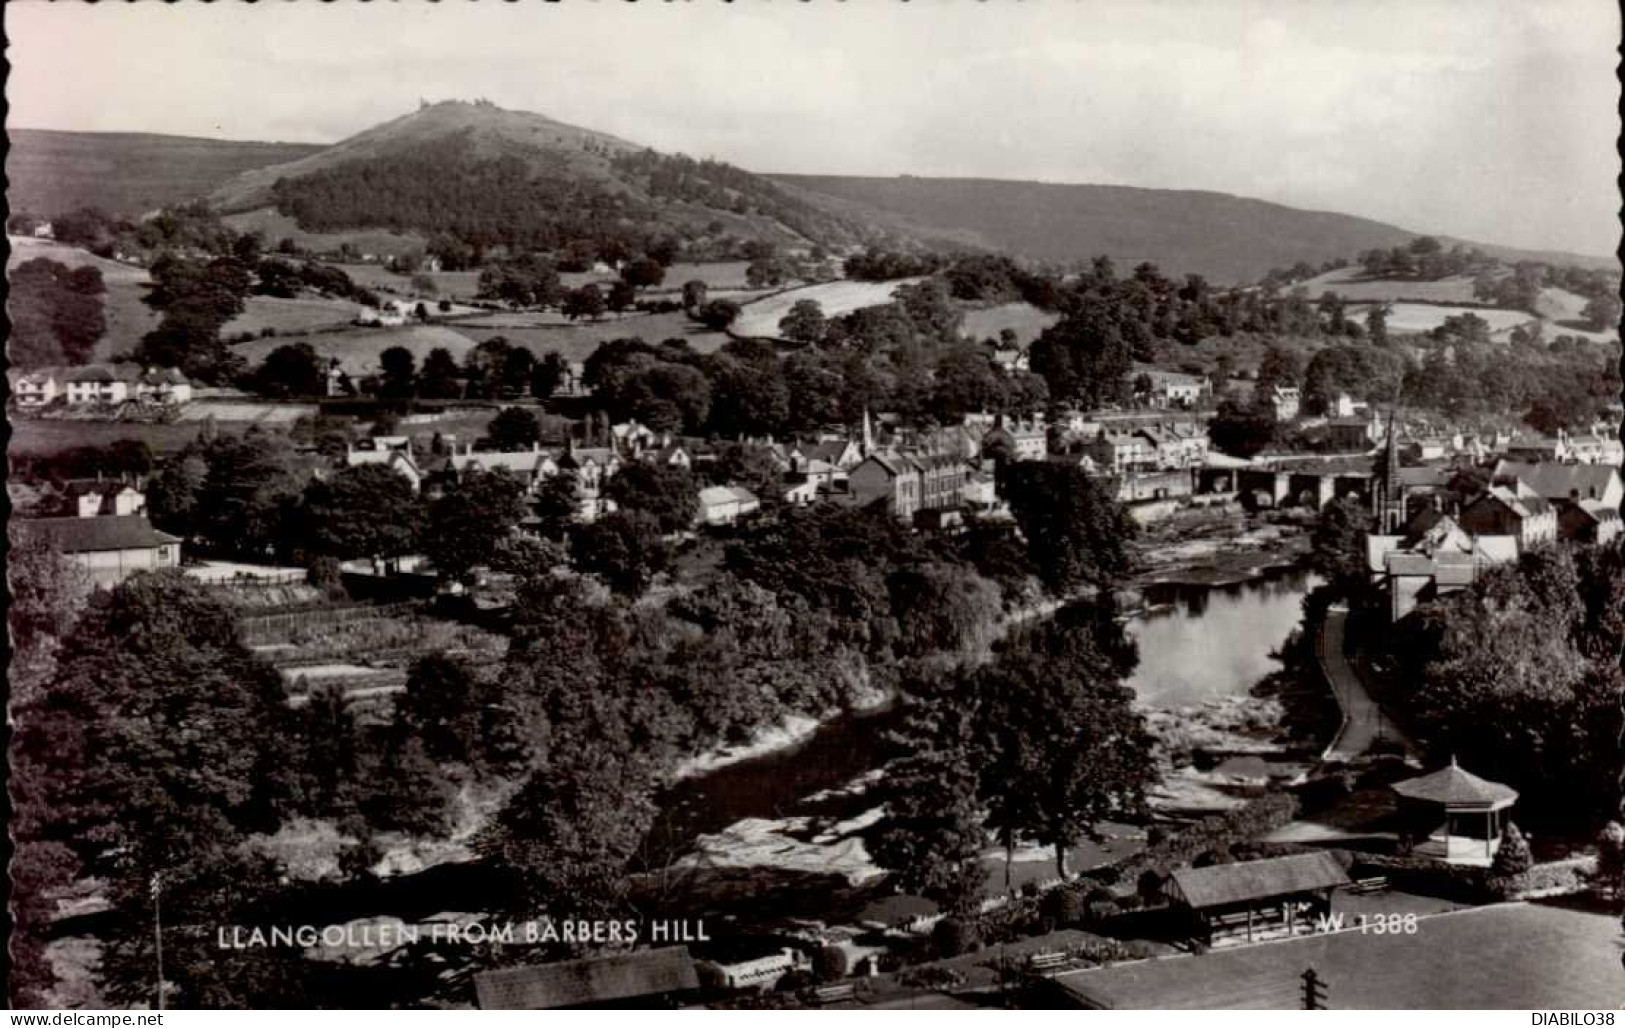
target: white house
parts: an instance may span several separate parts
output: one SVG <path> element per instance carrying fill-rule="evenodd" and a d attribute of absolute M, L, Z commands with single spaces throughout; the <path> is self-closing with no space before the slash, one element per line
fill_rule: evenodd
<path fill-rule="evenodd" d="M 74 370 L 67 375 L 66 392 L 69 405 L 122 403 L 135 398 L 143 370 L 135 364 L 114 364 L 110 365 L 88 365 Z"/>
<path fill-rule="evenodd" d="M 416 461 L 406 437 L 375 437 L 368 446 L 358 447 L 346 444 L 345 465 L 351 467 L 374 464 L 385 466 L 397 472 L 409 481 L 414 491 L 420 491 L 425 474 Z"/>
<path fill-rule="evenodd" d="M 53 402 L 60 396 L 65 395 L 65 385 L 64 368 L 39 368 L 33 370 L 14 374 L 12 385 L 13 400 L 19 407 L 28 408 L 43 407 Z"/>
<path fill-rule="evenodd" d="M 153 529 L 144 515 L 125 516 L 65 517 L 18 521 L 19 530 L 43 539 L 70 561 L 81 566 L 95 585 L 111 587 L 136 572 L 179 566 L 181 540 Z"/>
<path fill-rule="evenodd" d="M 65 494 L 74 501 L 75 515 L 82 518 L 104 516 L 124 517 L 143 513 L 146 508 L 145 495 L 130 484 L 116 480 L 70 480 L 64 484 Z"/>
<path fill-rule="evenodd" d="M 739 518 L 760 509 L 760 502 L 756 496 L 743 488 L 728 486 L 714 486 L 699 490 L 699 522 L 709 525 L 731 524 Z"/>
<path fill-rule="evenodd" d="M 377 308 L 363 306 L 358 311 L 354 323 L 360 325 L 376 327 L 390 327 L 403 326 L 416 309 L 416 305 L 405 301 L 393 300 L 382 304 Z"/>
<path fill-rule="evenodd" d="M 1277 421 L 1287 422 L 1295 420 L 1299 415 L 1301 404 L 1301 392 L 1296 386 L 1274 386 L 1271 399 Z"/>
<path fill-rule="evenodd" d="M 1150 365 L 1137 364 L 1125 377 L 1138 393 L 1138 386 L 1149 383 L 1149 387 L 1141 394 L 1146 403 L 1155 408 L 1188 408 L 1196 405 L 1210 389 L 1208 380 L 1204 377 L 1169 371 Z"/>
<path fill-rule="evenodd" d="M 185 375 L 176 368 L 150 368 L 144 370 L 135 384 L 135 395 L 138 400 L 166 405 L 181 405 L 191 401 L 193 394 L 193 387 Z"/>

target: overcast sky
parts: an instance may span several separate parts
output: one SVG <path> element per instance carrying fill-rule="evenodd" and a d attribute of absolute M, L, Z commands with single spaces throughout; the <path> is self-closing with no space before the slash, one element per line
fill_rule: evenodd
<path fill-rule="evenodd" d="M 1496 243 L 1612 254 L 1620 237 L 1615 62 L 1620 20 L 1613 0 L 1017 0 L 815 1 L 527 4 L 447 3 L 65 4 L 8 2 L 10 125 L 38 128 L 158 132 L 243 139 L 332 142 L 431 100 L 486 98 L 667 150 L 720 158 L 755 171 L 1016 178 L 1215 190 L 1377 218 L 1407 227 Z"/>

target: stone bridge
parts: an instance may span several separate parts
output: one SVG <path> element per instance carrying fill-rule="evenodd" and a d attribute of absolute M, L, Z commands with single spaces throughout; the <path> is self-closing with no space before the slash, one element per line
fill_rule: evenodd
<path fill-rule="evenodd" d="M 1372 494 L 1373 476 L 1371 472 L 1346 470 L 1258 468 L 1202 468 L 1198 474 L 1198 493 L 1235 493 L 1247 504 L 1256 508 L 1302 507 L 1319 510 L 1338 497 L 1354 496 L 1369 504 Z"/>

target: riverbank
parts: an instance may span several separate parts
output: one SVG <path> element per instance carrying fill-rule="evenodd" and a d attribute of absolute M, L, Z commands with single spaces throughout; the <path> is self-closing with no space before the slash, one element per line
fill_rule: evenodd
<path fill-rule="evenodd" d="M 1147 530 L 1136 545 L 1141 569 L 1131 583 L 1136 589 L 1161 584 L 1215 587 L 1236 584 L 1263 576 L 1271 570 L 1299 565 L 1310 551 L 1306 527 L 1282 516 L 1266 521 L 1232 506 L 1185 510 Z"/>
<path fill-rule="evenodd" d="M 671 774 L 670 783 L 676 784 L 743 762 L 768 756 L 797 747 L 809 741 L 821 729 L 847 716 L 879 712 L 895 702 L 896 694 L 884 689 L 868 689 L 853 698 L 848 708 L 828 710 L 820 718 L 802 714 L 787 714 L 777 722 L 757 729 L 745 743 L 717 748 L 679 761 Z"/>

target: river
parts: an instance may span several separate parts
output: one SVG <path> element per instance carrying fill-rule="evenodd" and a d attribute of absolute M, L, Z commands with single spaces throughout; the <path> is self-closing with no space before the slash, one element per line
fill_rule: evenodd
<path fill-rule="evenodd" d="M 1140 664 L 1129 682 L 1144 705 L 1159 707 L 1181 706 L 1233 695 L 1242 695 L 1276 666 L 1270 655 L 1300 622 L 1302 597 L 1317 583 L 1313 575 L 1298 569 L 1277 569 L 1253 580 L 1222 586 L 1151 585 L 1145 592 L 1150 612 L 1130 619 L 1128 630 L 1140 646 Z M 663 804 L 668 838 L 675 843 L 718 831 L 744 818 L 775 818 L 810 813 L 802 799 L 823 790 L 838 787 L 885 763 L 893 754 L 886 737 L 902 720 L 897 706 L 843 717 L 826 724 L 801 744 L 695 776 L 676 786 Z M 844 812 L 820 810 L 840 817 Z"/>
<path fill-rule="evenodd" d="M 1129 683 L 1142 704 L 1153 707 L 1178 707 L 1245 693 L 1278 666 L 1271 655 L 1301 622 L 1303 597 L 1320 582 L 1317 577 L 1299 568 L 1273 569 L 1257 579 L 1222 586 L 1152 585 L 1145 590 L 1149 613 L 1131 620 L 1127 629 L 1139 646 L 1140 663 Z"/>

